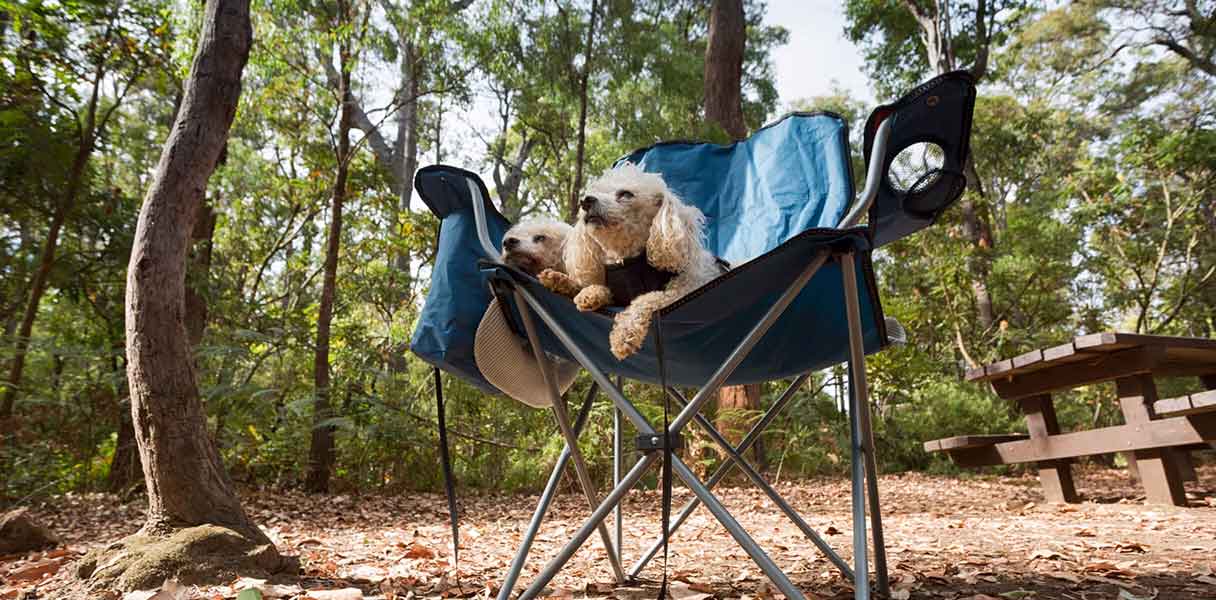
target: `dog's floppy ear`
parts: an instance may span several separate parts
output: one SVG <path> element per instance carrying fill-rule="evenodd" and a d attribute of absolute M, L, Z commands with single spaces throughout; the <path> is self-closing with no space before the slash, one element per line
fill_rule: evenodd
<path fill-rule="evenodd" d="M 686 268 L 694 255 L 701 250 L 702 231 L 705 218 L 703 214 L 697 207 L 686 204 L 669 190 L 665 189 L 662 196 L 660 209 L 652 222 L 647 243 L 647 259 L 650 264 L 659 269 L 678 273 Z"/>
<path fill-rule="evenodd" d="M 580 284 L 585 286 L 604 283 L 604 255 L 602 247 L 590 234 L 585 224 L 580 220 L 573 228 L 566 241 L 563 251 L 563 259 L 568 274 Z"/>

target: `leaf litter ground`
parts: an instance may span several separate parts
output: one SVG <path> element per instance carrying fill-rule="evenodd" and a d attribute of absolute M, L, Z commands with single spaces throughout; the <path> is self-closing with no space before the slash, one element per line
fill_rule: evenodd
<path fill-rule="evenodd" d="M 1049 599 L 1086 600 L 1214 600 L 1216 589 L 1216 465 L 1199 468 L 1199 482 L 1187 483 L 1189 507 L 1145 506 L 1140 488 L 1122 471 L 1089 467 L 1076 473 L 1083 504 L 1045 504 L 1034 476 L 959 478 L 913 474 L 883 476 L 880 483 L 894 599 L 998 600 Z M 493 597 L 527 525 L 536 496 L 463 493 L 459 572 L 449 566 L 450 544 L 444 498 L 436 494 L 314 496 L 295 492 L 247 489 L 244 506 L 284 553 L 301 557 L 301 574 L 267 582 L 246 578 L 204 588 L 171 585 L 141 593 L 87 592 L 73 579 L 71 563 L 90 548 L 102 546 L 138 529 L 144 516 L 141 501 L 124 504 L 107 495 L 68 495 L 34 506 L 31 514 L 65 538 L 65 548 L 0 558 L 0 600 L 85 597 L 118 600 L 166 600 L 234 598 L 244 589 L 259 588 L 263 597 L 331 599 L 441 597 Z M 674 600 L 780 597 L 757 568 L 704 509 L 699 509 L 673 538 L 668 562 Z M 810 599 L 850 598 L 852 588 L 759 491 L 743 485 L 719 490 L 721 499 Z M 827 478 L 778 484 L 777 488 L 846 560 L 851 560 L 848 480 Z M 547 589 L 547 597 L 636 599 L 656 597 L 654 584 L 616 587 L 597 535 L 592 537 Z M 585 500 L 568 488 L 557 499 L 543 527 L 517 591 L 528 582 L 577 528 L 588 511 Z M 632 493 L 625 505 L 625 563 L 632 564 L 658 531 L 658 494 L 650 491 Z M 658 561 L 642 575 L 658 579 Z M 677 489 L 677 507 L 691 495 Z"/>

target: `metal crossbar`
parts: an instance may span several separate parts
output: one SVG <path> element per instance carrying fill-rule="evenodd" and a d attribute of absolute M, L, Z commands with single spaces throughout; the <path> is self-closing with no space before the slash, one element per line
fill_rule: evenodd
<path fill-rule="evenodd" d="M 753 484 L 760 488 L 768 497 L 794 524 L 842 573 L 848 579 L 853 580 L 853 574 L 848 565 L 815 530 L 808 525 L 801 517 L 742 456 L 703 415 L 697 413 L 693 419 L 727 455 L 731 462 L 738 466 Z M 674 389 L 668 387 L 668 392 L 682 407 L 688 402 Z"/>
<path fill-rule="evenodd" d="M 759 439 L 760 435 L 793 398 L 795 393 L 811 375 L 808 373 L 798 376 L 795 380 L 745 436 L 737 448 L 739 453 L 746 452 Z M 662 546 L 662 535 L 660 534 L 651 546 L 629 570 L 629 576 L 636 577 Z M 682 524 L 700 504 L 700 500 L 694 497 L 684 506 L 673 520 L 668 533 L 670 538 Z M 733 460 L 720 465 L 706 482 L 707 487 L 712 488 L 729 474 L 735 466 Z M 852 573 L 850 568 L 847 576 L 851 579 Z"/>

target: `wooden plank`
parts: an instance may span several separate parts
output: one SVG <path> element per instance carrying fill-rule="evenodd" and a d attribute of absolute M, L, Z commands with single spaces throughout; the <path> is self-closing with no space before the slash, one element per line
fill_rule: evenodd
<path fill-rule="evenodd" d="M 1092 349 L 1100 347 L 1121 348 L 1136 346 L 1158 346 L 1174 348 L 1184 348 L 1216 350 L 1216 339 L 1179 336 L 1165 336 L 1136 334 L 1120 332 L 1105 332 L 1078 337 L 1074 339 L 1074 344 L 1077 349 Z"/>
<path fill-rule="evenodd" d="M 1010 433 L 1006 434 L 983 434 L 958 436 L 925 442 L 924 447 L 927 452 L 948 451 L 992 445 L 998 443 L 1028 439 L 1029 435 L 1018 433 Z"/>
<path fill-rule="evenodd" d="M 1021 376 L 1014 376 L 1007 380 L 996 380 L 992 382 L 994 391 L 1002 398 L 1014 399 L 1078 387 L 1107 380 L 1126 375 L 1153 371 L 1164 357 L 1164 353 L 1160 348 L 1149 347 L 1131 349 L 1095 357 L 1090 361 L 1060 365 L 1043 369 Z"/>
<path fill-rule="evenodd" d="M 1143 335 L 1114 332 L 1104 332 L 1080 336 L 1070 342 L 1041 350 L 1033 350 L 1013 358 L 996 362 L 985 367 L 969 369 L 964 373 L 967 381 L 991 381 L 1056 366 L 1060 363 L 1090 360 L 1124 350 L 1139 347 L 1151 347 L 1163 349 L 1169 357 L 1169 366 L 1160 374 L 1165 375 L 1195 375 L 1208 376 L 1216 381 L 1216 340 L 1203 338 Z M 1215 382 L 1208 387 L 1216 388 Z"/>
<path fill-rule="evenodd" d="M 1012 361 L 1014 368 L 1021 368 L 1044 360 L 1044 356 L 1042 350 L 1034 350 L 1012 358 Z"/>
<path fill-rule="evenodd" d="M 1075 503 L 1079 500 L 1072 477 L 1070 460 L 1065 459 L 1039 462 L 1038 467 L 1040 480 L 1045 498 L 1048 502 L 1067 503 Z M 1055 412 L 1053 399 L 1048 393 L 1021 399 L 1019 404 L 1026 417 L 1029 435 L 1032 440 L 1045 440 L 1061 432 Z"/>
<path fill-rule="evenodd" d="M 1077 352 L 1073 342 L 1068 343 L 1056 346 L 1043 350 L 1043 357 L 1045 361 L 1056 361 L 1066 357 L 1074 356 Z"/>
<path fill-rule="evenodd" d="M 956 451 L 952 455 L 960 466 L 984 466 L 1002 464 L 1014 464 L 1128 451 L 1208 443 L 1216 440 L 1216 413 L 1159 419 L 1142 424 L 1116 426 L 1093 430 L 1057 434 L 1044 439 L 1033 439 L 1002 443 L 980 448 Z"/>
<path fill-rule="evenodd" d="M 1079 350 L 1116 344 L 1116 334 L 1112 332 L 1102 332 L 1100 333 L 1090 334 L 1074 338 L 1073 343 L 1074 347 Z"/>
<path fill-rule="evenodd" d="M 1177 506 L 1187 506 L 1182 476 L 1175 450 L 1168 448 L 1136 450 L 1134 454 L 1141 483 L 1145 490 L 1147 502 L 1153 504 L 1169 504 Z M 1125 423 L 1130 426 L 1150 424 L 1155 419 L 1154 406 L 1159 397 L 1151 374 L 1141 373 L 1116 379 L 1116 386 Z"/>
<path fill-rule="evenodd" d="M 985 367 L 985 372 L 988 377 L 998 376 L 1013 369 L 1012 359 L 1006 359 L 989 365 Z"/>
<path fill-rule="evenodd" d="M 1193 410 L 1216 410 L 1216 390 L 1210 390 L 1208 391 L 1190 395 L 1190 401 Z"/>
<path fill-rule="evenodd" d="M 1206 413 L 1216 411 L 1216 389 L 1183 397 L 1159 400 L 1154 405 L 1154 410 L 1158 415 L 1167 416 L 1175 416 Z"/>
<path fill-rule="evenodd" d="M 1160 415 L 1190 412 L 1192 406 L 1189 395 L 1180 397 L 1158 400 L 1154 405 L 1154 411 Z"/>

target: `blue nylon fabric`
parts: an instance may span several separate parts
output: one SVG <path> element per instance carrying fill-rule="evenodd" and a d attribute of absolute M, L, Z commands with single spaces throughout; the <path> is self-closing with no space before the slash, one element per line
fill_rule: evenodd
<path fill-rule="evenodd" d="M 885 345 L 882 315 L 869 262 L 869 239 L 864 229 L 811 231 L 790 240 L 779 249 L 734 270 L 701 290 L 699 294 L 669 309 L 661 316 L 667 383 L 692 386 L 703 385 L 819 251 L 825 248 L 857 250 L 856 271 L 865 352 L 874 353 Z M 766 382 L 837 364 L 848 358 L 848 334 L 840 262 L 830 261 L 821 268 L 726 382 L 731 385 Z M 542 304 L 593 362 L 607 373 L 658 384 L 658 362 L 652 334 L 638 353 L 620 362 L 609 351 L 607 340 L 617 308 L 593 313 L 580 313 L 568 299 L 551 293 L 532 278 L 507 266 L 485 266 L 487 275 L 523 287 Z M 546 324 L 536 319 L 543 346 L 551 353 L 573 360 Z M 507 298 L 511 317 L 522 331 L 513 298 Z"/>
<path fill-rule="evenodd" d="M 754 133 L 749 139 L 730 145 L 670 141 L 636 151 L 622 159 L 638 164 L 645 170 L 662 174 L 665 182 L 683 201 L 698 206 L 707 217 L 707 246 L 714 254 L 736 265 L 756 257 L 809 228 L 835 228 L 854 198 L 846 122 L 833 114 L 793 114 Z"/>
<path fill-rule="evenodd" d="M 482 375 L 475 362 L 473 348 L 476 330 L 492 297 L 484 276 L 477 266 L 478 260 L 486 258 L 478 239 L 475 221 L 465 177 L 477 178 L 471 173 L 445 167 L 429 167 L 419 172 L 417 188 L 429 207 L 442 219 L 436 255 L 431 275 L 431 286 L 410 343 L 411 350 L 426 362 L 459 376 L 488 393 L 500 393 Z M 492 241 L 498 248 L 509 224 L 495 209 L 487 213 L 487 223 Z M 475 183 L 482 188 L 483 197 L 489 197 L 478 179 Z"/>
<path fill-rule="evenodd" d="M 833 230 L 853 198 L 845 122 L 832 114 L 792 115 L 755 133 L 750 139 L 728 146 L 680 142 L 659 144 L 624 157 L 659 174 L 684 201 L 695 204 L 707 215 L 707 243 L 712 252 L 730 261 L 736 268 L 663 312 L 663 339 L 669 383 L 684 385 L 702 385 L 808 262 L 825 247 L 856 250 L 865 351 L 876 352 L 886 342 L 880 307 L 869 262 L 870 240 L 864 229 Z M 538 298 L 596 363 L 607 372 L 645 381 L 658 381 L 652 335 L 639 353 L 622 362 L 611 355 L 607 342 L 613 311 L 581 314 L 568 299 L 550 293 L 535 280 L 506 266 L 482 266 L 467 180 L 475 181 L 484 198 L 489 196 L 476 174 L 451 167 L 434 166 L 419 170 L 415 187 L 443 222 L 430 290 L 410 347 L 425 361 L 456 374 L 485 391 L 495 391 L 476 368 L 472 348 L 476 328 L 491 298 L 487 283 L 491 279 L 522 286 Z M 731 384 L 755 383 L 793 375 L 841 362 L 847 358 L 847 333 L 839 263 L 826 264 L 727 382 Z M 551 353 L 571 358 L 546 325 L 539 323 L 543 346 Z M 497 245 L 509 224 L 491 208 L 488 216 L 492 240 Z M 519 321 L 512 305 L 511 318 Z"/>

